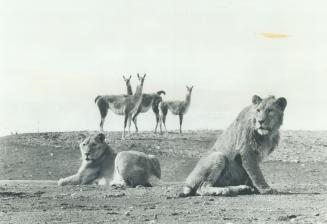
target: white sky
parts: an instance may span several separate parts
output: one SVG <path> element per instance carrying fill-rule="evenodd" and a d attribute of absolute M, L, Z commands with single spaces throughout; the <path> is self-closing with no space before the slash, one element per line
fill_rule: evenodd
<path fill-rule="evenodd" d="M 258 0 L 186 1 L 167 0 L 109 1 L 63 0 L 55 1 L 33 0 L 28 1 L 0 0 L 0 135 L 6 135 L 13 131 L 24 132 L 36 132 L 38 121 L 40 131 L 93 130 L 98 129 L 99 113 L 94 102 L 95 96 L 101 94 L 120 94 L 126 91 L 122 76 L 147 72 L 143 92 L 152 92 L 163 89 L 167 92 L 166 99 L 184 99 L 186 91 L 185 85 L 194 85 L 192 104 L 184 124 L 184 129 L 225 128 L 242 108 L 249 104 L 253 94 L 283 96 L 288 99 L 288 106 L 285 112 L 284 129 L 327 129 L 327 89 L 327 3 L 323 1 Z M 122 130 L 123 117 L 110 113 L 105 124 L 105 130 Z M 141 130 L 154 128 L 154 117 L 151 111 L 139 116 L 139 126 Z M 168 129 L 178 128 L 177 117 L 168 116 Z M 262 33 L 287 34 L 288 38 L 265 38 Z M 135 90 L 136 77 L 131 81 Z"/>

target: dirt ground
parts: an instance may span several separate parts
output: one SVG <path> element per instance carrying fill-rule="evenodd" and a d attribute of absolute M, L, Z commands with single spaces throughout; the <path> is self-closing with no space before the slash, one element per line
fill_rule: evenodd
<path fill-rule="evenodd" d="M 183 182 L 199 158 L 214 142 L 220 131 L 189 131 L 181 135 L 171 132 L 162 136 L 147 132 L 143 132 L 124 141 L 120 140 L 121 132 L 106 132 L 107 141 L 117 152 L 127 150 L 136 150 L 157 155 L 161 161 L 162 173 L 162 182 L 156 182 L 156 186 L 151 188 L 137 188 L 117 189 L 101 186 L 68 186 L 60 187 L 56 186 L 56 180 L 76 172 L 80 164 L 78 142 L 91 132 L 83 131 L 80 132 L 48 133 L 39 133 L 15 135 L 0 138 L 0 206 L 0 223 L 288 223 L 327 223 L 327 132 L 299 131 L 283 131 L 281 143 L 278 148 L 262 166 L 263 172 L 269 184 L 281 192 L 279 195 L 252 195 L 232 197 L 199 197 L 179 198 L 175 196 L 181 191 Z M 3 180 L 21 180 L 19 181 L 5 181 Z"/>

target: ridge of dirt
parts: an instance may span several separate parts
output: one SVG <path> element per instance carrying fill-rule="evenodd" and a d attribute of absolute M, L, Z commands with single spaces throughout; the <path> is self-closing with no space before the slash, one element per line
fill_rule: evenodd
<path fill-rule="evenodd" d="M 252 195 L 233 197 L 198 197 L 180 198 L 176 197 L 181 191 L 185 179 L 203 153 L 207 151 L 214 143 L 221 131 L 202 130 L 204 131 L 188 131 L 181 135 L 171 132 L 162 136 L 151 132 L 141 132 L 138 136 L 134 134 L 125 141 L 121 140 L 121 132 L 106 132 L 106 140 L 115 151 L 134 150 L 157 155 L 160 161 L 162 169 L 162 181 L 152 188 L 136 188 L 116 189 L 105 186 L 72 186 L 58 187 L 51 182 L 76 172 L 80 164 L 80 155 L 78 144 L 85 136 L 97 132 L 91 131 L 33 133 L 0 137 L 0 179 L 23 180 L 23 181 L 0 183 L 0 223 L 135 223 L 286 223 L 290 222 L 299 223 L 327 223 L 327 151 L 327 132 L 305 131 L 282 131 L 280 144 L 273 154 L 261 166 L 267 182 L 281 193 L 277 195 Z M 37 180 L 45 180 L 41 185 Z"/>

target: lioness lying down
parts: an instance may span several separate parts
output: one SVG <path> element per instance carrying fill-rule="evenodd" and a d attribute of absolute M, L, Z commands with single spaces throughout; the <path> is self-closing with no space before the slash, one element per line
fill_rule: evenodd
<path fill-rule="evenodd" d="M 241 111 L 236 119 L 219 137 L 209 153 L 199 160 L 196 166 L 187 178 L 183 190 L 180 196 L 201 195 L 231 195 L 255 193 L 271 193 L 276 192 L 266 182 L 259 166 L 259 163 L 274 150 L 278 143 L 279 139 L 279 129 L 282 124 L 284 111 L 288 101 L 284 98 L 275 99 L 273 96 L 263 99 L 255 95 L 252 99 L 252 104 Z"/>
<path fill-rule="evenodd" d="M 134 187 L 139 185 L 146 186 L 151 186 L 149 179 L 152 175 L 160 179 L 161 175 L 161 170 L 159 161 L 155 156 L 135 151 L 124 151 L 116 154 L 106 142 L 105 144 L 105 135 L 101 133 L 99 134 L 87 137 L 80 145 L 80 150 L 82 158 L 82 163 L 77 173 L 71 176 L 65 178 L 61 178 L 58 182 L 58 185 L 74 185 L 95 184 L 104 185 L 108 184 L 118 186 L 127 186 Z"/>

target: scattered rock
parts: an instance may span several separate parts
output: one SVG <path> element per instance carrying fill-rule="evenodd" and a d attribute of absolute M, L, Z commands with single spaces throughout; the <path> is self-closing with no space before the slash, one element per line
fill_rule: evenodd
<path fill-rule="evenodd" d="M 21 198 L 27 196 L 27 193 L 23 192 L 0 192 L 0 197 L 19 197 Z"/>
<path fill-rule="evenodd" d="M 39 197 L 46 192 L 42 191 L 38 191 L 34 193 L 34 195 Z"/>
<path fill-rule="evenodd" d="M 119 194 L 115 194 L 105 195 L 104 198 L 113 198 L 122 197 L 126 195 L 125 193 L 117 193 Z"/>
<path fill-rule="evenodd" d="M 297 219 L 297 216 L 293 214 L 292 215 L 280 216 L 276 219 L 279 221 L 291 221 L 295 219 L 296 217 Z"/>
<path fill-rule="evenodd" d="M 294 215 L 289 215 L 288 217 L 291 219 L 294 219 L 298 216 Z"/>

